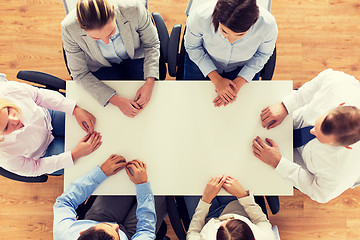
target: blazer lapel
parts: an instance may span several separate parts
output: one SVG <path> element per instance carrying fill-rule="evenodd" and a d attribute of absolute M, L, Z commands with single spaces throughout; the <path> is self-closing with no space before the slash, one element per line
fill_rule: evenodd
<path fill-rule="evenodd" d="M 97 61 L 104 65 L 108 66 L 112 66 L 111 65 L 103 56 L 95 40 L 88 36 L 84 30 L 83 31 L 82 37 L 88 48 L 90 53 L 97 59 Z"/>
<path fill-rule="evenodd" d="M 116 7 L 116 19 L 117 25 L 127 53 L 130 58 L 133 59 L 134 57 L 134 43 L 132 35 L 129 21 L 125 21 L 125 19 L 122 14 L 118 7 Z"/>

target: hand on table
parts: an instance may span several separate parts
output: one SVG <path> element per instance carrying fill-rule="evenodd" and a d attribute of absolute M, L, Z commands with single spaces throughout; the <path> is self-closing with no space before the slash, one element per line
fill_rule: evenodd
<path fill-rule="evenodd" d="M 114 175 L 115 174 L 121 170 L 126 167 L 127 163 L 128 164 L 123 156 L 112 154 L 101 166 L 101 170 L 108 176 Z"/>
<path fill-rule="evenodd" d="M 90 113 L 84 109 L 76 105 L 73 111 L 73 115 L 74 115 L 78 123 L 83 130 L 87 132 L 92 133 L 94 132 L 94 126 L 96 122 L 96 118 Z"/>
<path fill-rule="evenodd" d="M 263 127 L 269 129 L 273 128 L 281 124 L 282 122 L 288 114 L 288 112 L 284 104 L 282 102 L 281 104 L 277 104 L 269 106 L 262 110 L 261 114 L 260 115 Z"/>
<path fill-rule="evenodd" d="M 112 104 L 117 106 L 123 113 L 125 115 L 131 118 L 133 118 L 138 114 L 141 109 L 141 107 L 134 101 L 129 99 L 123 98 L 117 95 L 114 95 L 110 100 L 109 102 Z"/>
<path fill-rule="evenodd" d="M 126 167 L 126 172 L 129 177 L 130 180 L 135 184 L 140 184 L 145 183 L 148 181 L 146 169 L 146 163 L 138 160 L 131 160 Z"/>
<path fill-rule="evenodd" d="M 148 77 L 144 85 L 142 87 L 141 86 L 137 92 L 134 100 L 141 108 L 142 109 L 146 106 L 150 99 L 152 94 L 152 92 L 154 85 L 155 78 L 151 77 Z"/>
<path fill-rule="evenodd" d="M 238 198 L 242 198 L 243 197 L 248 196 L 248 194 L 242 186 L 237 180 L 230 176 L 227 176 L 227 177 L 223 185 L 224 190 L 230 194 Z"/>
<path fill-rule="evenodd" d="M 237 95 L 242 86 L 247 82 L 243 77 L 239 76 L 233 80 L 234 84 L 235 84 L 234 86 L 232 85 L 231 87 L 235 93 Z M 218 95 L 213 101 L 215 107 L 219 107 L 223 105 L 225 106 L 229 104 L 231 102 L 226 102 Z"/>
<path fill-rule="evenodd" d="M 88 155 L 94 151 L 98 148 L 99 148 L 102 143 L 101 141 L 101 137 L 100 133 L 96 132 L 95 132 L 87 134 L 83 139 L 82 138 L 75 148 L 71 151 L 72 157 L 74 161 L 80 158 L 81 157 Z"/>
<path fill-rule="evenodd" d="M 259 137 L 258 137 L 253 140 L 253 147 L 252 145 L 254 155 L 259 159 L 265 163 L 275 168 L 276 168 L 280 161 L 282 156 L 281 156 L 278 145 L 272 140 L 267 138 L 265 139 L 267 143 L 266 143 Z"/>
<path fill-rule="evenodd" d="M 214 177 L 210 179 L 205 188 L 202 196 L 202 200 L 207 203 L 211 203 L 211 202 L 216 195 L 217 195 L 224 183 L 226 179 L 226 176 L 222 175 L 220 176 Z"/>

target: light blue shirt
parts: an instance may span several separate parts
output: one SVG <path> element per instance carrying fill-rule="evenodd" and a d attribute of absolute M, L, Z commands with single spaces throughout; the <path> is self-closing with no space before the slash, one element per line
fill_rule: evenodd
<path fill-rule="evenodd" d="M 96 42 L 104 58 L 110 62 L 111 63 L 116 63 L 118 64 L 129 57 L 127 54 L 126 49 L 117 26 L 116 25 L 116 30 L 114 34 L 111 37 L 108 44 L 106 44 L 101 40 L 97 40 Z"/>
<path fill-rule="evenodd" d="M 190 58 L 200 69 L 204 76 L 215 70 L 219 73 L 228 72 L 232 71 L 239 67 L 243 66 L 238 75 L 242 77 L 249 82 L 252 80 L 256 73 L 260 71 L 273 53 L 278 33 L 277 25 L 273 16 L 265 9 L 259 7 L 259 17 L 255 24 L 251 27 L 244 37 L 230 44 L 228 40 L 221 34 L 220 29 L 215 33 L 215 29 L 212 23 L 212 15 L 216 2 L 210 4 L 206 3 L 198 6 L 196 9 L 192 10 L 187 20 L 185 38 L 185 47 Z"/>
<path fill-rule="evenodd" d="M 82 203 L 91 195 L 98 185 L 104 181 L 107 177 L 98 165 L 88 173 L 72 182 L 63 194 L 59 197 L 57 199 L 53 208 L 54 214 L 53 234 L 54 240 L 75 240 L 80 236 L 80 232 L 94 226 L 100 222 L 98 222 L 91 220 L 76 220 L 76 208 Z M 155 239 L 155 234 L 156 218 L 154 198 L 153 194 L 151 190 L 150 183 L 145 183 L 136 185 L 137 197 L 137 205 L 138 203 L 136 214 L 138 220 L 136 233 L 133 235 L 132 239 Z M 124 232 L 119 229 L 119 235 L 121 240 L 126 240 L 128 239 Z"/>

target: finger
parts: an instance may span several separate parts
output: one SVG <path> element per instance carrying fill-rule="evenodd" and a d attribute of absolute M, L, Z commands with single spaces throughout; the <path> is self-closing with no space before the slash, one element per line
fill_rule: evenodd
<path fill-rule="evenodd" d="M 259 137 L 256 138 L 257 143 L 262 147 L 260 148 L 266 148 L 267 146 L 267 144 Z"/>
<path fill-rule="evenodd" d="M 257 153 L 260 157 L 261 154 L 261 150 L 257 149 L 254 145 L 253 147 L 253 152 Z"/>
<path fill-rule="evenodd" d="M 273 128 L 279 125 L 280 123 L 280 121 L 276 121 L 274 120 L 269 123 L 267 128 L 268 130 Z"/>
<path fill-rule="evenodd" d="M 130 179 L 131 180 L 133 176 L 129 169 L 131 168 L 128 166 L 125 168 L 125 170 Z"/>
<path fill-rule="evenodd" d="M 269 107 L 267 107 L 262 110 L 260 115 L 263 116 L 261 115 L 265 114 L 269 112 Z"/>
<path fill-rule="evenodd" d="M 221 98 L 218 96 L 213 100 L 213 104 L 214 103 L 218 102 Z"/>
<path fill-rule="evenodd" d="M 230 86 L 228 89 L 227 87 L 227 92 L 230 98 L 231 96 L 231 99 L 236 98 L 236 94 Z"/>
<path fill-rule="evenodd" d="M 84 136 L 81 140 L 81 142 L 87 142 L 91 135 L 89 132 L 86 136 L 85 134 L 85 138 Z"/>
<path fill-rule="evenodd" d="M 116 173 L 123 169 L 123 167 L 120 167 L 116 168 L 113 172 L 113 174 L 117 174 Z"/>
<path fill-rule="evenodd" d="M 233 102 L 235 99 L 236 98 L 229 93 L 227 91 L 225 94 L 228 96 L 229 100 L 229 102 Z"/>
<path fill-rule="evenodd" d="M 100 147 L 102 143 L 101 141 L 99 142 L 95 145 L 95 146 L 92 151 L 94 151 Z"/>
<path fill-rule="evenodd" d="M 114 159 L 117 155 L 116 154 L 112 154 L 109 158 L 110 159 Z"/>
<path fill-rule="evenodd" d="M 223 101 L 225 102 L 229 102 L 230 100 L 228 96 L 227 97 L 226 93 L 225 93 L 221 95 Z"/>
<path fill-rule="evenodd" d="M 130 103 L 133 107 L 137 109 L 141 109 L 141 108 L 138 103 L 137 103 L 134 101 L 130 101 Z"/>
<path fill-rule="evenodd" d="M 278 148 L 278 146 L 275 142 L 274 140 L 268 138 L 264 139 L 267 141 L 265 142 L 268 142 L 272 148 L 273 147 Z"/>
<path fill-rule="evenodd" d="M 141 168 L 141 167 L 138 161 L 134 161 L 133 165 L 138 169 Z"/>
<path fill-rule="evenodd" d="M 262 151 L 262 148 L 259 144 L 255 138 L 253 141 L 253 148 L 255 148 L 260 151 Z"/>
<path fill-rule="evenodd" d="M 260 154 L 257 153 L 253 151 L 254 156 L 261 160 L 262 160 Z"/>
<path fill-rule="evenodd" d="M 262 120 L 264 120 L 269 117 L 270 113 L 271 112 L 267 111 L 260 114 Z"/>
<path fill-rule="evenodd" d="M 141 91 L 137 91 L 136 95 L 135 96 L 134 101 L 138 101 L 141 97 Z"/>

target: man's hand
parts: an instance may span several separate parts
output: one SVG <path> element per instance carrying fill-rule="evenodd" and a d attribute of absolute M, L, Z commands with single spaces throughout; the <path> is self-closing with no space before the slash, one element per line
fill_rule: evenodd
<path fill-rule="evenodd" d="M 217 195 L 224 183 L 226 179 L 226 176 L 222 175 L 220 176 L 214 177 L 210 179 L 205 188 L 202 196 L 202 200 L 207 203 L 211 203 L 211 202 L 216 195 Z"/>
<path fill-rule="evenodd" d="M 260 115 L 263 127 L 269 129 L 273 128 L 281 124 L 282 122 L 288 114 L 288 112 L 284 104 L 282 102 L 281 104 L 277 104 L 269 106 L 262 110 L 261 114 Z"/>
<path fill-rule="evenodd" d="M 96 122 L 96 118 L 90 113 L 84 109 L 76 105 L 73 111 L 73 115 L 74 115 L 78 123 L 83 130 L 87 132 L 92 133 L 94 132 L 94 126 Z"/>
<path fill-rule="evenodd" d="M 151 77 L 148 77 L 144 85 L 141 87 L 139 89 L 136 94 L 134 101 L 143 109 L 146 106 L 150 99 L 152 94 L 152 92 L 154 85 L 155 78 Z"/>
<path fill-rule="evenodd" d="M 134 160 L 129 162 L 126 168 L 126 172 L 129 177 L 130 180 L 135 184 L 140 184 L 145 183 L 148 181 L 145 162 L 143 162 L 138 160 Z"/>
<path fill-rule="evenodd" d="M 275 168 L 276 168 L 280 161 L 282 156 L 281 155 L 277 144 L 272 140 L 267 138 L 265 139 L 267 143 L 266 143 L 259 137 L 258 137 L 253 140 L 253 147 L 252 145 L 254 155 L 259 159 L 265 163 Z"/>
<path fill-rule="evenodd" d="M 114 95 L 110 100 L 109 102 L 112 104 L 117 106 L 123 113 L 125 115 L 131 118 L 133 118 L 138 114 L 141 109 L 141 107 L 136 102 L 129 99 L 123 98 L 117 95 Z"/>
<path fill-rule="evenodd" d="M 82 139 L 81 140 L 73 150 L 71 151 L 72 157 L 74 161 L 80 158 L 81 157 L 88 155 L 94 151 L 98 148 L 99 148 L 102 143 L 101 141 L 101 137 L 100 133 L 96 132 L 92 132 L 94 133 L 88 134 Z"/>
<path fill-rule="evenodd" d="M 225 181 L 223 185 L 224 190 L 234 196 L 238 198 L 242 198 L 243 197 L 248 196 L 248 194 L 242 186 L 237 180 L 230 176 L 228 176 Z"/>
<path fill-rule="evenodd" d="M 105 176 L 110 176 L 115 174 L 124 168 L 127 164 L 125 158 L 122 156 L 114 154 L 112 154 L 101 166 L 101 170 L 107 175 Z"/>
<path fill-rule="evenodd" d="M 239 76 L 238 77 L 233 80 L 233 81 L 235 84 L 235 86 L 231 86 L 234 91 L 236 94 L 237 95 L 242 86 L 247 82 L 243 77 Z M 217 96 L 213 101 L 215 107 L 219 107 L 223 105 L 225 106 L 229 104 L 229 102 L 224 102 L 220 96 Z"/>

